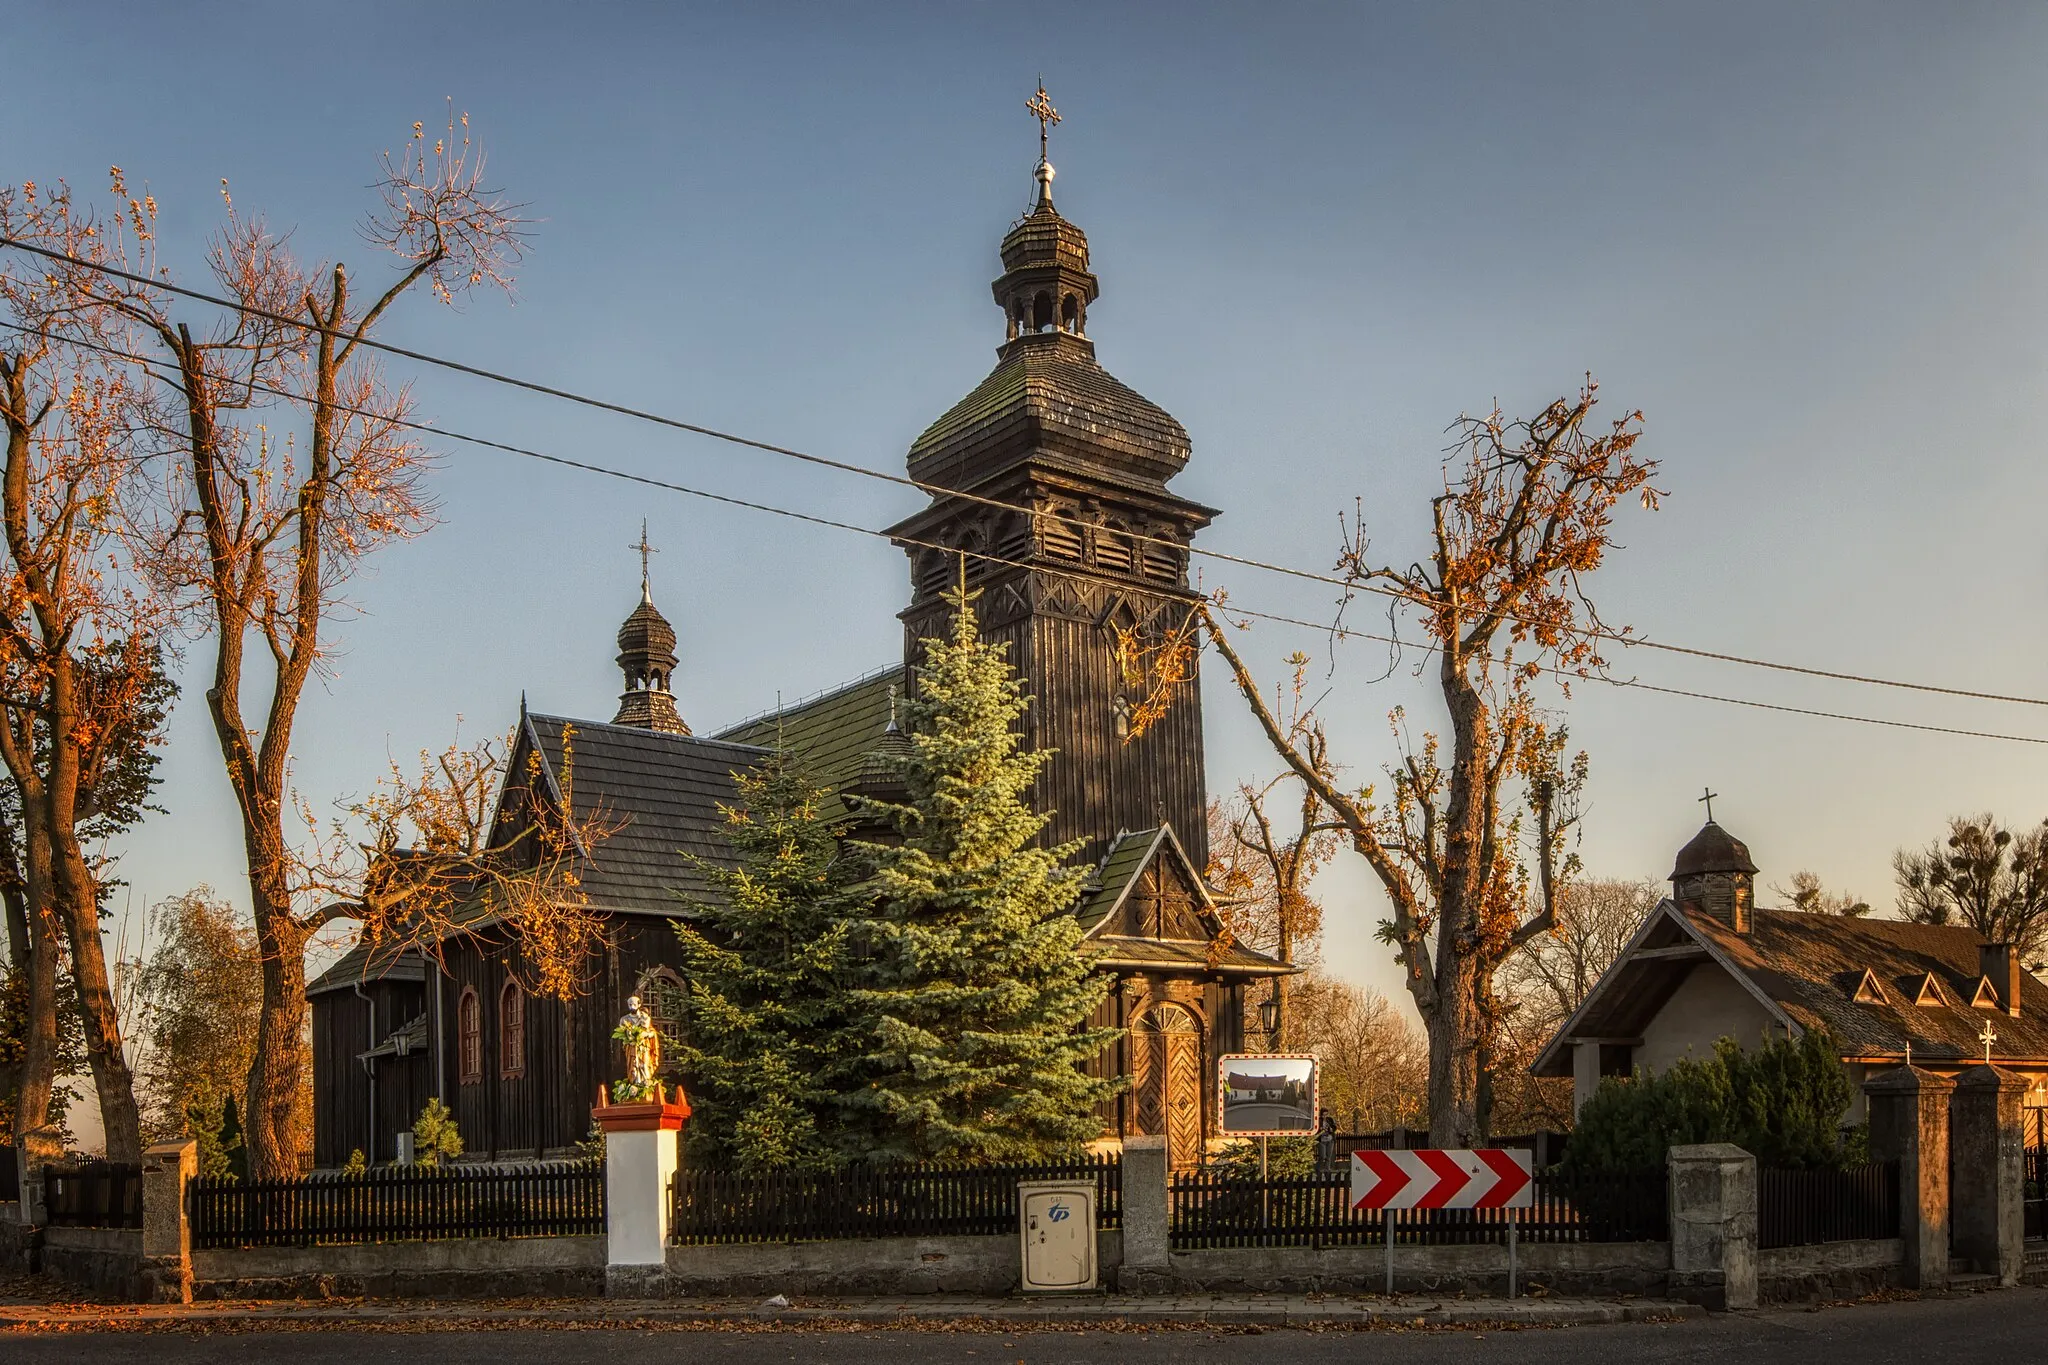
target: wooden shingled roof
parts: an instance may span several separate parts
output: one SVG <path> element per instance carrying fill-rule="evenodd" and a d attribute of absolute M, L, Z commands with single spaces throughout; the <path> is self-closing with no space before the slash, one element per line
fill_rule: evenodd
<path fill-rule="evenodd" d="M 734 774 L 757 763 L 766 751 L 754 745 L 531 713 L 526 719 L 527 741 L 539 746 L 550 774 L 564 771 L 565 733 L 576 817 L 613 827 L 591 852 L 591 865 L 581 877 L 591 909 L 627 914 L 674 916 L 685 912 L 687 899 L 712 894 L 690 855 L 721 863 L 732 861 L 720 807 L 736 799 Z M 515 746 L 511 771 L 517 773 L 522 746 Z"/>
<path fill-rule="evenodd" d="M 1988 1021 L 1998 1037 L 1992 1055 L 1999 1064 L 2048 1065 L 2048 985 L 2021 971 L 2019 1014 L 2012 1017 L 1994 995 L 1980 992 L 1982 938 L 1969 928 L 1763 909 L 1753 911 L 1751 932 L 1742 935 L 1711 915 L 1682 909 L 1666 899 L 1532 1066 L 1535 1075 L 1571 1075 L 1570 1037 L 1637 1037 L 1691 971 L 1715 966 L 1730 973 L 1778 1021 L 1798 1031 L 1825 1026 L 1846 1058 L 1882 1062 L 1902 1061 L 1909 1047 L 1916 1062 L 1981 1061 L 1980 1031 Z"/>
<path fill-rule="evenodd" d="M 917 481 L 952 488 L 968 488 L 1026 459 L 1057 468 L 1066 456 L 1092 480 L 1119 480 L 1156 491 L 1187 463 L 1191 447 L 1186 429 L 1166 411 L 1115 379 L 1096 362 L 1092 342 L 1066 332 L 1022 335 L 1002 348 L 997 365 L 975 389 L 932 423 L 910 448 L 909 473 Z"/>

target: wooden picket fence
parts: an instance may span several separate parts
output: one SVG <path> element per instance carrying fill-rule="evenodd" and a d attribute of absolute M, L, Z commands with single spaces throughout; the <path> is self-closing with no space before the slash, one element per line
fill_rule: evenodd
<path fill-rule="evenodd" d="M 1174 1250 L 1244 1247 L 1383 1245 L 1390 1229 L 1396 1245 L 1448 1245 L 1504 1242 L 1511 1221 L 1521 1241 L 1535 1243 L 1661 1241 L 1669 1238 L 1668 1183 L 1664 1170 L 1568 1177 L 1551 1171 L 1534 1175 L 1534 1206 L 1518 1210 L 1408 1210 L 1392 1214 L 1351 1208 L 1349 1174 L 1248 1180 L 1226 1171 L 1205 1168 L 1173 1173 L 1169 1186 L 1169 1240 Z"/>
<path fill-rule="evenodd" d="M 1017 1182 L 1028 1180 L 1093 1180 L 1097 1188 L 1098 1226 L 1115 1227 L 1121 1223 L 1121 1166 L 1115 1157 L 1061 1163 L 1021 1165 L 855 1165 L 828 1172 L 747 1172 L 693 1168 L 678 1171 L 673 1184 L 672 1240 L 680 1244 L 754 1243 L 915 1236 L 1014 1235 L 1018 1229 Z"/>
<path fill-rule="evenodd" d="M 74 1164 L 50 1164 L 43 1167 L 45 1204 L 50 1225 L 139 1229 L 142 1225 L 142 1175 L 139 1165 L 94 1161 Z"/>
<path fill-rule="evenodd" d="M 1758 1247 L 1773 1248 L 1847 1240 L 1893 1238 L 1900 1234 L 1899 1168 L 1896 1162 L 1880 1162 L 1838 1170 L 1758 1169 Z"/>
<path fill-rule="evenodd" d="M 547 1236 L 602 1235 L 605 1231 L 605 1170 L 602 1161 L 489 1166 L 397 1166 L 359 1173 L 321 1173 L 279 1181 L 237 1181 L 232 1178 L 201 1179 L 189 1185 L 188 1206 L 194 1247 L 209 1248 Z"/>

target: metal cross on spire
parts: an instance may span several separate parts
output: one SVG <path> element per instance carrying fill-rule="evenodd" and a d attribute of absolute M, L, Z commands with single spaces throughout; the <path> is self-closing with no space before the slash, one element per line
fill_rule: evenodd
<path fill-rule="evenodd" d="M 1976 1039 L 1984 1046 L 1985 1065 L 1990 1065 L 1992 1061 L 1992 1046 L 1999 1038 L 1987 1020 Z"/>
<path fill-rule="evenodd" d="M 1703 796 L 1698 800 L 1706 805 L 1706 818 L 1709 823 L 1713 822 L 1711 802 L 1718 795 L 1707 788 L 1703 788 Z"/>
<path fill-rule="evenodd" d="M 1049 127 L 1060 123 L 1061 117 L 1049 101 L 1041 76 L 1035 97 L 1027 103 L 1027 109 L 1041 122 L 1041 164 L 1048 161 L 1048 139 Z"/>
<path fill-rule="evenodd" d="M 627 548 L 639 550 L 642 562 L 643 598 L 650 596 L 649 556 L 660 551 L 648 542 L 647 533 L 647 523 L 644 518 L 640 540 Z"/>

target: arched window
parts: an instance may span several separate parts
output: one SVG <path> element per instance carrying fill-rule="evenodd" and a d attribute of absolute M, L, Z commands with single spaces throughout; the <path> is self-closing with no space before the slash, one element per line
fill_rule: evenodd
<path fill-rule="evenodd" d="M 1067 332 L 1075 333 L 1080 330 L 1078 301 L 1073 294 L 1064 295 L 1061 307 L 1061 328 Z"/>
<path fill-rule="evenodd" d="M 657 1033 L 662 1042 L 663 1056 L 671 1049 L 681 1022 L 681 1013 L 684 1000 L 684 986 L 679 976 L 668 967 L 655 967 L 641 976 L 637 992 L 644 1007 L 653 1018 Z"/>
<path fill-rule="evenodd" d="M 457 1027 L 458 1041 L 458 1073 L 460 1082 L 466 1084 L 480 1081 L 482 1076 L 482 1027 L 480 1003 L 474 987 L 466 987 L 459 998 Z"/>
<path fill-rule="evenodd" d="M 526 1056 L 524 1021 L 524 994 L 516 983 L 508 981 L 501 992 L 499 1022 L 500 1030 L 500 1064 L 501 1078 L 510 1079 L 523 1076 Z"/>

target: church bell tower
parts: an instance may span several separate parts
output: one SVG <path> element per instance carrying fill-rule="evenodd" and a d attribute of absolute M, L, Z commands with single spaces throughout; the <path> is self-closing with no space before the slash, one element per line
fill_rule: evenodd
<path fill-rule="evenodd" d="M 1172 493 L 1167 484 L 1189 460 L 1189 437 L 1179 421 L 1108 374 L 1097 362 L 1087 323 L 1099 290 L 1084 232 L 1054 208 L 1044 130 L 1058 119 L 1041 88 L 1029 107 L 1042 121 L 1035 205 L 1001 241 L 1002 274 L 992 284 L 1005 324 L 996 366 L 978 387 L 919 435 L 908 453 L 908 474 L 934 492 L 927 508 L 890 529 L 911 562 L 912 600 L 902 616 L 911 653 L 920 639 L 943 635 L 949 609 L 942 599 L 964 569 L 986 639 L 1004 643 L 1033 700 L 1025 722 L 1028 745 L 1058 751 L 1039 776 L 1033 804 L 1055 814 L 1041 840 L 1050 846 L 1081 838 L 1085 860 L 1098 858 L 1116 833 L 1170 825 L 1198 867 L 1206 859 L 1206 794 L 1199 685 L 1192 658 L 1163 718 L 1134 736 L 1130 719 L 1156 687 L 1143 660 L 1189 622 L 1197 597 L 1187 582 L 1188 545 L 1217 512 Z"/>

